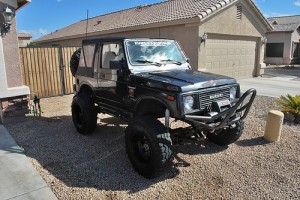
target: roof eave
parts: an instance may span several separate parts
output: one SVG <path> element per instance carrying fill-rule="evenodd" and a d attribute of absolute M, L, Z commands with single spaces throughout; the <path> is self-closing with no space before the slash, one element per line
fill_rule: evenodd
<path fill-rule="evenodd" d="M 16 12 L 17 11 L 31 2 L 31 0 L 18 0 L 18 7 L 16 8 Z"/>
<path fill-rule="evenodd" d="M 133 26 L 123 28 L 119 28 L 101 31 L 89 32 L 87 34 L 88 37 L 94 36 L 107 34 L 114 33 L 124 32 L 137 30 L 144 29 L 155 28 L 168 26 L 179 25 L 199 25 L 200 21 L 198 17 L 196 16 L 197 17 L 183 19 L 179 20 L 175 20 L 148 24 Z M 69 39 L 81 38 L 86 36 L 86 33 L 82 33 L 78 34 L 59 37 L 51 39 L 42 40 L 36 39 L 38 40 L 34 40 L 34 42 L 41 43 L 45 43 L 62 40 Z"/>
<path fill-rule="evenodd" d="M 208 8 L 204 11 L 200 13 L 199 13 L 198 17 L 201 21 L 202 20 L 211 14 L 222 9 L 223 7 L 227 6 L 232 3 L 233 3 L 238 0 L 224 0 L 220 2 L 219 2 L 216 4 Z"/>
<path fill-rule="evenodd" d="M 249 0 L 250 4 L 259 14 L 261 18 L 267 27 L 268 32 L 269 31 L 272 31 L 273 30 L 273 26 L 271 25 L 267 19 L 268 18 L 265 18 L 261 11 L 259 9 L 256 5 L 252 0 Z"/>
<path fill-rule="evenodd" d="M 267 33 L 278 32 L 286 32 L 291 33 L 295 32 L 299 27 L 300 29 L 300 24 L 296 27 L 298 28 L 294 28 L 293 30 L 275 30 L 273 29 L 272 31 L 268 31 Z"/>
<path fill-rule="evenodd" d="M 265 33 L 284 33 L 282 32 L 288 33 L 292 33 L 295 31 L 291 30 L 271 30 L 273 31 L 269 31 Z"/>
<path fill-rule="evenodd" d="M 213 13 L 214 13 L 220 10 L 224 7 L 231 5 L 231 4 L 236 2 L 239 0 L 224 0 L 207 9 L 203 12 L 201 12 L 198 16 L 200 20 L 202 20 L 207 17 Z M 255 9 L 266 26 L 267 28 L 267 30 L 273 30 L 273 28 L 271 24 L 268 21 L 263 15 L 261 12 L 252 0 L 249 0 L 251 6 Z"/>

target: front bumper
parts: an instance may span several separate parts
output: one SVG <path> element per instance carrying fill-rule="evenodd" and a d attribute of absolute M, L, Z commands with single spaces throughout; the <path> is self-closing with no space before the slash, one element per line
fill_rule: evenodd
<path fill-rule="evenodd" d="M 226 110 L 219 113 L 213 116 L 204 116 L 190 115 L 186 115 L 184 116 L 184 120 L 195 125 L 195 126 L 204 128 L 209 129 L 215 129 L 213 130 L 219 129 L 234 123 L 240 120 L 242 120 L 246 118 L 256 95 L 256 90 L 252 88 L 252 89 L 247 90 L 237 102 L 231 107 Z"/>

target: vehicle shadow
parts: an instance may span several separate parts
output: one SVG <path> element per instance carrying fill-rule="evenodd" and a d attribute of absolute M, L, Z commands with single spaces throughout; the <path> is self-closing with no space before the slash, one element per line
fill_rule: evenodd
<path fill-rule="evenodd" d="M 300 67 L 275 67 L 273 68 L 266 68 L 263 76 L 267 78 L 278 77 L 300 77 Z"/>
<path fill-rule="evenodd" d="M 205 146 L 201 147 L 197 145 L 179 146 L 174 148 L 175 153 L 174 166 L 170 171 L 158 178 L 154 179 L 146 179 L 135 172 L 128 159 L 125 148 L 124 131 L 126 127 L 126 123 L 116 118 L 110 117 L 101 119 L 95 131 L 89 135 L 80 135 L 76 130 L 72 121 L 71 116 L 43 117 L 35 117 L 29 116 L 25 122 L 14 125 L 8 125 L 7 128 L 18 144 L 24 149 L 27 156 L 36 160 L 46 170 L 69 187 L 94 188 L 99 190 L 124 191 L 129 191 L 129 193 L 134 193 L 148 188 L 154 184 L 178 176 L 180 172 L 178 167 L 189 166 L 189 164 L 180 158 L 179 153 L 186 154 L 211 154 L 221 152 L 228 147 L 221 147 L 205 141 Z"/>
<path fill-rule="evenodd" d="M 256 137 L 258 138 L 254 138 L 242 140 L 236 142 L 236 143 L 238 146 L 247 147 L 262 145 L 270 144 L 271 143 L 267 141 L 263 138 L 265 137 Z"/>
<path fill-rule="evenodd" d="M 195 143 L 184 145 L 180 145 L 176 146 L 176 153 L 189 154 L 187 155 L 209 154 L 213 154 L 218 153 L 224 151 L 229 147 L 227 146 L 220 146 L 210 142 L 208 140 L 204 140 L 201 144 L 193 144 Z"/>
<path fill-rule="evenodd" d="M 175 166 L 167 173 L 160 177 L 155 179 L 146 179 L 135 172 L 129 161 L 125 150 L 124 131 L 126 126 L 122 121 L 114 118 L 101 119 L 94 133 L 87 135 L 81 135 L 76 131 L 72 122 L 71 116 L 58 116 L 56 117 L 27 117 L 26 121 L 22 123 L 11 125 L 7 125 L 7 128 L 16 141 L 18 145 L 25 149 L 25 154 L 34 159 L 46 170 L 69 187 L 94 188 L 99 190 L 124 191 L 129 191 L 129 193 L 134 193 L 148 188 L 152 185 L 158 182 L 175 177 L 179 174 L 179 170 Z M 51 181 L 47 183 L 51 186 Z"/>

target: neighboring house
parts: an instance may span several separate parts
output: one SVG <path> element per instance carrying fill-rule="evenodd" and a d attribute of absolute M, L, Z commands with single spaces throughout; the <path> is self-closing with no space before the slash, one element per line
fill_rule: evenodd
<path fill-rule="evenodd" d="M 18 41 L 19 47 L 28 47 L 26 46 L 32 42 L 32 38 L 31 34 L 27 33 L 23 33 L 22 32 L 18 33 Z"/>
<path fill-rule="evenodd" d="M 30 2 L 30 0 L 0 0 L 0 22 L 1 26 L 0 28 L 1 32 L 0 41 L 0 123 L 2 123 L 4 119 L 9 118 L 9 116 L 13 116 L 22 115 L 27 111 L 28 97 L 30 92 L 29 87 L 22 85 L 22 73 L 20 65 L 19 56 L 18 38 L 16 28 L 16 23 L 15 12 L 19 10 L 23 6 Z M 4 13 L 6 13 L 7 19 L 4 18 Z"/>
<path fill-rule="evenodd" d="M 293 64 L 300 64 L 300 15 L 293 16 L 277 17 L 269 18 L 268 20 L 274 28 L 274 30 L 266 33 L 267 39 L 266 51 L 265 62 L 268 64 L 275 64 L 279 65 L 286 64 L 286 65 Z"/>
<path fill-rule="evenodd" d="M 266 31 L 270 31 L 272 27 L 264 17 L 252 0 L 171 0 L 151 5 L 142 6 L 107 14 L 84 20 L 78 22 L 56 31 L 34 41 L 42 46 L 53 45 L 72 46 L 81 44 L 82 39 L 86 38 L 86 24 L 87 26 L 87 38 L 112 36 L 131 37 L 170 38 L 178 40 L 190 59 L 193 68 L 231 76 L 238 78 L 245 78 L 259 75 L 261 66 L 264 66 L 263 60 L 264 56 L 264 45 L 263 43 Z"/>

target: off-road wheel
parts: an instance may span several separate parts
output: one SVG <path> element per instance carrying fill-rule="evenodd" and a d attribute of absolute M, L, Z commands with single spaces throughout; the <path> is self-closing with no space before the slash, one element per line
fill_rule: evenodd
<path fill-rule="evenodd" d="M 70 61 L 70 69 L 73 76 L 75 77 L 78 67 L 80 58 L 81 50 L 81 48 L 77 49 L 72 55 Z"/>
<path fill-rule="evenodd" d="M 95 129 L 97 125 L 97 113 L 93 101 L 89 96 L 85 95 L 78 94 L 73 97 L 73 99 L 71 108 L 72 112 L 72 119 L 75 126 L 78 132 L 85 135 L 93 132 Z"/>
<path fill-rule="evenodd" d="M 152 116 L 142 116 L 130 123 L 127 128 L 125 132 L 125 136 L 126 150 L 130 161 L 134 168 L 138 173 L 146 178 L 154 178 L 159 176 L 163 173 L 167 171 L 172 165 L 173 156 L 172 151 L 172 143 L 171 139 L 170 134 L 167 130 L 164 125 Z"/>
<path fill-rule="evenodd" d="M 230 128 L 222 129 L 218 130 L 213 133 L 211 133 L 207 134 L 207 138 L 212 142 L 219 145 L 224 146 L 228 145 L 235 142 L 239 139 L 243 132 L 244 126 L 244 122 L 242 121 L 237 121 L 234 126 Z"/>

